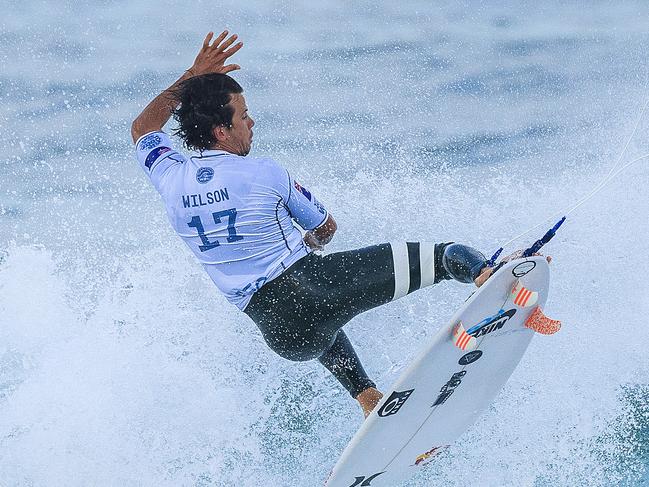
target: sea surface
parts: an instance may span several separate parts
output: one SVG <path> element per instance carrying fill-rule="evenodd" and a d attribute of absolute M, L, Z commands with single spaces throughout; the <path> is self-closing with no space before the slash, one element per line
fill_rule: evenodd
<path fill-rule="evenodd" d="M 356 1 L 60 1 L 2 0 L 0 8 L 0 486 L 320 486 L 363 419 L 358 406 L 318 363 L 290 363 L 270 352 L 252 321 L 226 302 L 168 225 L 162 203 L 135 161 L 129 131 L 131 122 L 148 101 L 189 68 L 206 32 L 226 28 L 239 33 L 245 44 L 234 60 L 244 68 L 236 74 L 256 122 L 253 154 L 274 157 L 325 203 L 340 225 L 329 252 L 389 241 L 461 241 L 492 253 L 503 243 L 536 225 L 542 225 L 506 249 L 527 246 L 619 166 L 649 153 L 649 114 L 644 114 L 622 155 L 649 94 L 649 3 L 642 1 L 414 1 L 398 2 Z M 407 486 L 649 486 L 649 283 L 649 161 L 641 160 L 627 168 L 572 213 L 546 251 L 554 257 L 547 314 L 564 322 L 559 335 L 535 338 L 517 370 L 491 407 L 448 452 Z M 346 327 L 370 375 L 385 390 L 469 294 L 468 287 L 449 281 L 360 316 Z"/>

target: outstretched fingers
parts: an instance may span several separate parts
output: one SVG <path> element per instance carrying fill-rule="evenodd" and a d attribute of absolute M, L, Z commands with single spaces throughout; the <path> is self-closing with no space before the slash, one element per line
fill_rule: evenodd
<path fill-rule="evenodd" d="M 547 262 L 550 263 L 552 262 L 552 257 L 548 255 L 546 258 Z M 543 254 L 537 252 L 532 255 L 536 256 L 543 256 Z"/>
<path fill-rule="evenodd" d="M 224 30 L 214 41 L 211 45 L 207 46 L 212 49 L 216 48 L 226 37 L 228 35 L 228 31 Z"/>
<path fill-rule="evenodd" d="M 206 36 L 203 42 L 202 49 L 204 50 L 209 47 L 210 42 L 213 36 L 213 32 L 210 31 Z"/>
<path fill-rule="evenodd" d="M 221 41 L 217 42 L 215 42 L 212 46 L 212 48 L 216 48 L 216 53 L 221 53 L 223 52 L 227 49 L 236 41 L 238 37 L 237 34 L 232 34 L 228 39 L 221 43 Z"/>
<path fill-rule="evenodd" d="M 225 30 L 215 37 L 211 30 L 205 37 L 200 51 L 196 57 L 194 63 L 189 71 L 195 76 L 202 74 L 214 72 L 219 73 L 227 73 L 241 68 L 238 64 L 232 64 L 224 66 L 226 60 L 240 50 L 243 46 L 242 42 L 235 43 L 238 38 L 238 34 L 233 34 L 228 37 L 229 32 Z"/>
<path fill-rule="evenodd" d="M 240 42 L 235 45 L 229 49 L 228 49 L 222 53 L 225 58 L 227 58 L 231 56 L 241 49 L 243 46 L 243 42 Z"/>
<path fill-rule="evenodd" d="M 221 69 L 221 73 L 226 74 L 232 71 L 241 69 L 239 65 L 237 64 L 231 64 L 229 65 L 223 66 Z"/>

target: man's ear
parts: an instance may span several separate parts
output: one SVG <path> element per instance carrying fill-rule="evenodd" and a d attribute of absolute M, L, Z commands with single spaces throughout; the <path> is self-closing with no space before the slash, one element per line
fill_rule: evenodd
<path fill-rule="evenodd" d="M 217 142 L 222 142 L 228 139 L 229 137 L 228 132 L 226 127 L 222 125 L 220 125 L 213 128 L 213 135 Z"/>

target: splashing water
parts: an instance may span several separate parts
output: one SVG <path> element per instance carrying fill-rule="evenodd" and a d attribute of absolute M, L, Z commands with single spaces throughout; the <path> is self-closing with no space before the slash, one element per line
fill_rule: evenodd
<path fill-rule="evenodd" d="M 257 122 L 254 153 L 274 156 L 326 203 L 341 226 L 330 251 L 394 240 L 462 241 L 489 252 L 520 232 L 573 205 L 620 167 L 648 153 L 646 115 L 619 165 L 614 163 L 646 97 L 647 5 L 625 1 L 614 6 L 549 3 L 517 6 L 418 2 L 406 5 L 324 3 L 289 7 L 262 2 L 181 9 L 174 3 L 131 2 L 127 10 L 109 3 L 45 5 L 11 1 L 3 13 L 0 53 L 3 112 L 0 122 L 5 151 L 0 182 L 0 486 L 145 485 L 250 486 L 320 485 L 363 419 L 356 405 L 318 363 L 289 363 L 272 354 L 249 319 L 228 305 L 170 229 L 160 202 L 133 159 L 128 130 L 130 121 L 155 93 L 170 84 L 191 61 L 205 31 L 222 27 L 209 23 L 218 18 L 247 43 L 236 61 L 245 68 L 237 74 Z M 536 339 L 496 402 L 449 452 L 407 485 L 564 486 L 644 485 L 648 443 L 647 392 L 648 295 L 646 161 L 637 161 L 577 210 L 545 250 L 554 257 L 548 314 L 564 321 L 561 334 Z M 461 284 L 445 283 L 358 317 L 346 327 L 369 373 L 385 389 L 470 292 Z"/>

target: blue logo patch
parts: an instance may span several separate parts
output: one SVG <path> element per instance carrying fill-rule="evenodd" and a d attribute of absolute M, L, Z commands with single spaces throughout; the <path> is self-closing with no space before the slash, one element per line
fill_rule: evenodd
<path fill-rule="evenodd" d="M 161 137 L 155 134 L 151 134 L 146 136 L 140 141 L 139 148 L 142 151 L 155 148 L 156 146 L 160 145 L 161 141 Z"/>
<path fill-rule="evenodd" d="M 145 162 L 145 166 L 150 170 L 154 162 L 158 159 L 161 154 L 171 151 L 171 148 L 167 147 L 157 147 L 151 151 L 146 158 Z"/>
<path fill-rule="evenodd" d="M 516 311 L 515 309 L 506 310 L 502 309 L 493 316 L 486 318 L 476 325 L 467 330 L 468 334 L 476 338 L 486 335 L 503 327 L 509 319 L 515 315 Z"/>
<path fill-rule="evenodd" d="M 196 177 L 197 182 L 204 184 L 208 182 L 212 179 L 214 175 L 214 171 L 212 168 L 208 167 L 202 167 L 197 170 Z"/>

